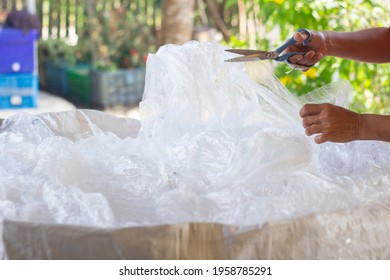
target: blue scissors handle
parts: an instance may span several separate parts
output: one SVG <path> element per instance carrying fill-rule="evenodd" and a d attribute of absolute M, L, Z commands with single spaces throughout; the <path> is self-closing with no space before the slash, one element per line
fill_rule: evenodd
<path fill-rule="evenodd" d="M 290 52 L 285 54 L 284 54 L 276 58 L 275 60 L 280 62 L 285 61 L 283 62 L 288 62 L 288 59 L 293 56 L 296 55 L 300 54 L 303 55 L 306 53 L 302 52 Z M 294 36 L 292 36 L 292 37 L 279 47 L 276 50 L 277 53 L 281 53 L 286 49 L 293 44 L 297 43 L 297 42 L 294 38 Z M 307 34 L 308 36 L 309 37 L 302 42 L 303 46 L 306 46 L 312 39 L 312 34 L 308 29 L 304 28 L 301 28 L 296 31 L 298 32 L 303 32 Z"/>
<path fill-rule="evenodd" d="M 276 61 L 280 62 L 284 62 L 289 63 L 289 58 L 295 55 L 304 55 L 307 53 L 303 52 L 290 52 L 288 53 L 287 53 L 277 57 L 275 60 Z"/>

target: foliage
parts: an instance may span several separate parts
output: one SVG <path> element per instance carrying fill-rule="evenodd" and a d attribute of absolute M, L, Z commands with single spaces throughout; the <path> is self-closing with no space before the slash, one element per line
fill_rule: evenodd
<path fill-rule="evenodd" d="M 40 40 L 38 44 L 38 56 L 40 64 L 49 61 L 53 62 L 55 64 L 60 64 L 64 63 L 70 65 L 74 64 L 76 61 L 76 59 L 74 51 L 74 47 L 69 45 L 64 41 L 60 39 L 48 39 L 46 40 Z"/>
<path fill-rule="evenodd" d="M 45 87 L 46 83 L 46 63 L 49 62 L 60 67 L 63 67 L 75 64 L 76 63 L 76 59 L 74 51 L 74 47 L 69 45 L 64 41 L 60 39 L 49 39 L 45 40 L 38 40 L 38 69 L 40 78 L 39 82 L 41 86 Z"/>
<path fill-rule="evenodd" d="M 370 27 L 378 27 L 390 24 L 387 3 L 379 0 L 320 0 L 316 1 L 294 0 L 245 0 L 248 14 L 256 11 L 256 16 L 262 24 L 266 35 L 262 37 L 256 34 L 257 48 L 274 48 L 281 44 L 281 40 L 287 39 L 299 28 L 303 27 L 314 30 L 354 31 Z M 389 82 L 390 72 L 390 65 L 367 64 L 330 57 L 326 57 L 314 67 L 305 73 L 297 71 L 289 71 L 289 67 L 284 64 L 278 64 L 275 73 L 290 90 L 299 94 L 304 94 L 313 89 L 341 78 L 350 81 L 355 91 L 351 108 L 358 111 L 382 113 L 390 113 L 390 86 Z M 281 37 L 277 40 L 272 40 L 267 35 L 272 33 L 276 29 Z M 235 2 L 239 0 L 229 0 L 230 5 Z M 256 5 L 260 9 L 253 9 Z"/>
<path fill-rule="evenodd" d="M 81 30 L 79 34 L 79 38 L 76 45 L 75 45 L 73 50 L 76 61 L 81 64 L 90 64 L 92 59 L 91 48 L 90 40 L 88 38 L 86 30 L 84 29 L 85 30 Z"/>
<path fill-rule="evenodd" d="M 97 11 L 93 19 L 93 29 L 91 33 L 91 37 L 93 42 L 92 47 L 95 54 L 93 65 L 94 69 L 105 70 L 110 70 L 130 68 L 142 66 L 145 64 L 148 52 L 154 51 L 155 39 L 152 30 L 144 23 L 137 19 L 133 13 L 123 8 L 118 8 L 109 12 Z"/>

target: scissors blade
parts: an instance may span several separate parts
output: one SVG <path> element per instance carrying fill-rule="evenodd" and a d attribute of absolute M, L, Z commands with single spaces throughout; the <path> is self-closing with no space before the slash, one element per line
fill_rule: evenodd
<path fill-rule="evenodd" d="M 254 50 L 244 49 L 226 49 L 225 51 L 237 54 L 245 55 L 258 54 L 266 52 L 264 51 Z"/>
<path fill-rule="evenodd" d="M 238 62 L 255 61 L 263 59 L 257 55 L 249 55 L 248 56 L 244 56 L 228 59 L 224 61 L 226 62 Z"/>
<path fill-rule="evenodd" d="M 227 62 L 238 62 L 253 61 L 269 59 L 276 59 L 279 55 L 280 54 L 274 51 L 269 52 L 265 51 L 244 50 L 225 50 L 230 52 L 244 55 L 244 56 L 228 59 L 224 61 Z"/>

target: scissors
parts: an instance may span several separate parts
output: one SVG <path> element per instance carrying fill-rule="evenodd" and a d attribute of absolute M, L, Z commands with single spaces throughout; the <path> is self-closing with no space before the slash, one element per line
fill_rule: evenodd
<path fill-rule="evenodd" d="M 230 59 L 224 60 L 227 62 L 240 62 L 262 60 L 274 60 L 280 62 L 285 62 L 289 64 L 292 68 L 297 69 L 306 70 L 312 66 L 304 66 L 295 64 L 288 62 L 289 58 L 295 55 L 305 55 L 305 52 L 290 52 L 280 55 L 283 51 L 293 44 L 297 43 L 293 36 L 274 51 L 249 50 L 243 49 L 226 49 L 225 51 L 237 54 L 241 54 L 242 56 Z M 304 32 L 309 36 L 302 42 L 303 46 L 306 46 L 312 39 L 312 34 L 307 28 L 301 28 L 296 31 L 299 32 Z"/>

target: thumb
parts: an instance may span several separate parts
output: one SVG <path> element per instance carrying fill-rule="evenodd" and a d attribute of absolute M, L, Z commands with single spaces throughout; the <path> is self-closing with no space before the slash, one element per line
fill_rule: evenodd
<path fill-rule="evenodd" d="M 296 43 L 301 43 L 306 39 L 308 38 L 308 35 L 304 33 L 296 32 L 294 35 L 294 40 L 298 42 Z"/>

